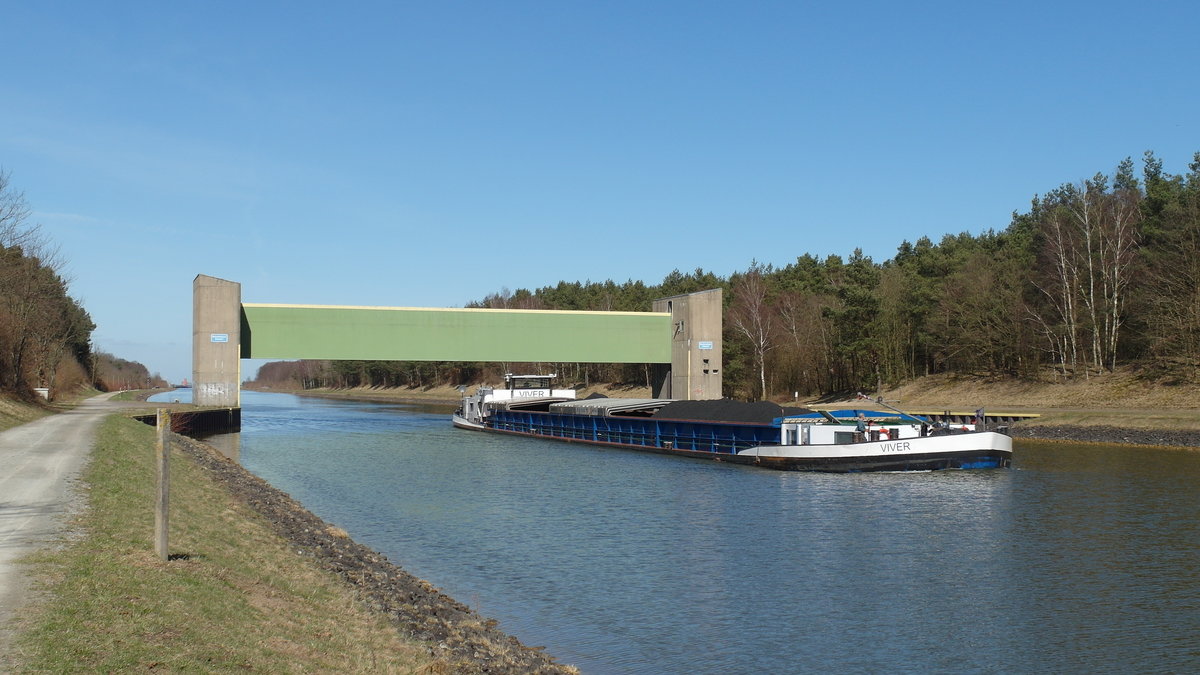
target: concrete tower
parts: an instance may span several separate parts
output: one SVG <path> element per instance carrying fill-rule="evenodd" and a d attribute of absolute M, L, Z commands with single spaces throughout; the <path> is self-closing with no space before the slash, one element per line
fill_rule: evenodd
<path fill-rule="evenodd" d="M 661 367 L 656 370 L 654 397 L 692 400 L 718 399 L 722 397 L 723 297 L 721 288 L 654 300 L 653 311 L 670 313 L 672 325 L 672 363 L 669 370 Z"/>
<path fill-rule="evenodd" d="M 193 281 L 193 403 L 204 406 L 240 407 L 240 357 L 241 307 L 240 284 L 199 274 Z"/>

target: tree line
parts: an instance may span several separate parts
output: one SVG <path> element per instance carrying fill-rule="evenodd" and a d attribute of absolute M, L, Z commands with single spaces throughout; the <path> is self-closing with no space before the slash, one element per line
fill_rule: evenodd
<path fill-rule="evenodd" d="M 68 294 L 68 283 L 62 274 L 64 261 L 36 224 L 30 224 L 31 210 L 23 194 L 12 187 L 9 172 L 0 170 L 0 391 L 27 397 L 38 387 L 48 387 L 52 393 L 91 384 L 103 389 L 125 380 L 114 374 L 136 370 L 135 365 L 105 354 L 93 354 L 91 347 L 91 336 L 95 326 L 85 308 Z M 148 374 L 140 379 L 140 388 L 153 379 Z M 106 376 L 96 379 L 97 370 Z"/>
<path fill-rule="evenodd" d="M 144 364 L 134 361 L 130 361 L 102 351 L 95 351 L 93 355 L 93 385 L 101 391 L 116 391 L 153 388 L 166 388 L 170 384 L 159 374 L 150 372 Z"/>
<path fill-rule="evenodd" d="M 673 271 L 660 284 L 566 281 L 533 290 L 500 291 L 468 306 L 495 308 L 648 311 L 653 299 L 714 288 L 725 290 L 724 385 L 727 396 L 756 399 L 797 392 L 807 395 L 872 389 L 935 373 L 1066 379 L 1085 378 L 1129 364 L 1179 378 L 1195 378 L 1200 367 L 1200 152 L 1196 152 L 1186 174 L 1164 173 L 1161 160 L 1148 150 L 1138 166 L 1127 157 L 1114 170 L 1034 196 L 1027 211 L 1015 212 L 1006 229 L 903 241 L 892 258 L 878 263 L 856 248 L 848 257 L 802 254 L 782 268 L 756 262 L 725 278 L 700 269 L 688 273 Z M 351 362 L 309 362 L 305 365 L 271 364 L 258 377 L 295 381 L 294 370 L 322 386 L 416 386 L 468 382 L 522 366 L 552 368 L 581 384 L 596 382 L 649 384 L 646 364 L 475 364 Z"/>

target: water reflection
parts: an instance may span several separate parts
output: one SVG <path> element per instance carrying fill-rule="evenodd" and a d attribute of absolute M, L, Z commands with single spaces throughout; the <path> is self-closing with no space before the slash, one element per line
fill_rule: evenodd
<path fill-rule="evenodd" d="M 1142 671 L 1150 664 L 1193 663 L 1200 653 L 1193 645 L 1181 650 L 1181 636 L 1197 633 L 1200 604 L 1197 581 L 1200 503 L 1194 487 L 1200 472 L 1200 455 L 1193 451 L 1040 444 L 1021 444 L 1022 468 L 1036 478 L 1036 489 L 1014 515 L 1014 537 L 1024 544 L 1017 549 L 1025 581 L 1017 589 L 1031 649 L 1047 662 L 1066 668 L 1109 668 L 1111 663 L 1123 663 Z"/>
<path fill-rule="evenodd" d="M 236 462 L 241 463 L 241 433 L 230 433 L 214 434 L 201 437 L 200 439 L 217 449 L 222 455 Z"/>
<path fill-rule="evenodd" d="M 589 673 L 692 673 L 836 671 L 1182 671 L 1200 663 L 1194 637 L 1200 630 L 1198 452 L 1017 443 L 1013 470 L 849 475 L 784 473 L 615 450 L 457 431 L 449 426 L 445 411 L 423 412 L 406 407 L 246 393 L 240 456 L 247 467 L 411 571 L 500 621 L 502 627 Z"/>

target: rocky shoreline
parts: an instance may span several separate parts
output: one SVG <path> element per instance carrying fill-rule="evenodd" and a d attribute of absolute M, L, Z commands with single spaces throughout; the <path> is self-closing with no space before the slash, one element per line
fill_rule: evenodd
<path fill-rule="evenodd" d="M 1015 438 L 1068 442 L 1185 448 L 1200 448 L 1200 432 L 1189 430 L 1148 430 L 1132 429 L 1109 426 L 1061 426 L 1039 425 L 1023 426 L 1018 424 L 1010 428 L 1010 434 Z"/>
<path fill-rule="evenodd" d="M 540 648 L 527 646 L 497 628 L 495 621 L 487 619 L 388 561 L 382 554 L 355 542 L 343 531 L 329 524 L 310 512 L 288 495 L 255 476 L 208 445 L 187 437 L 174 435 L 173 443 L 228 489 L 233 496 L 262 516 L 276 532 L 287 540 L 298 554 L 311 558 L 321 567 L 335 574 L 356 588 L 370 605 L 388 616 L 394 625 L 406 635 L 430 644 L 430 654 L 447 668 L 431 672 L 530 674 L 578 674 L 576 667 L 560 665 Z"/>

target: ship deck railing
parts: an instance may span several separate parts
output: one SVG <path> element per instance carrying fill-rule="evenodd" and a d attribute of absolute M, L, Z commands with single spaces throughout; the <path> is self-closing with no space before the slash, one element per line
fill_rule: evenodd
<path fill-rule="evenodd" d="M 715 453 L 734 454 L 742 450 L 763 445 L 778 445 L 780 431 L 777 426 L 760 424 L 647 418 L 630 418 L 598 416 L 561 415 L 552 413 L 503 410 L 494 412 L 488 421 L 488 425 L 498 430 L 569 440 Z"/>

